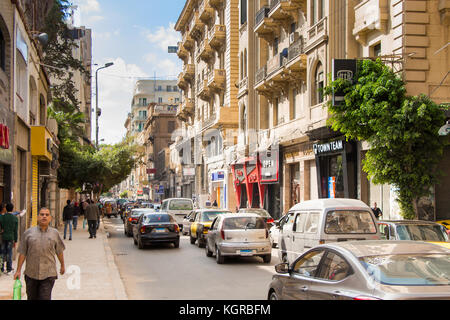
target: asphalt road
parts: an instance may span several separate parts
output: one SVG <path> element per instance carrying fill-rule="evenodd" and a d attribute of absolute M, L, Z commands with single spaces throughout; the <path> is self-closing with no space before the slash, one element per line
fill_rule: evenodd
<path fill-rule="evenodd" d="M 272 253 L 272 260 L 270 264 L 263 263 L 262 258 L 252 257 L 227 259 L 226 263 L 222 265 L 217 264 L 214 257 L 210 258 L 206 257 L 204 249 L 189 243 L 189 236 L 181 236 L 180 247 L 176 249 L 172 244 L 165 244 L 150 246 L 140 251 L 133 243 L 133 239 L 125 236 L 122 220 L 118 218 L 103 219 L 106 230 L 110 235 L 109 242 L 119 271 L 129 298 L 135 300 L 165 299 L 176 300 L 249 300 L 266 299 L 268 286 L 274 272 L 274 265 L 280 262 L 275 248 Z"/>

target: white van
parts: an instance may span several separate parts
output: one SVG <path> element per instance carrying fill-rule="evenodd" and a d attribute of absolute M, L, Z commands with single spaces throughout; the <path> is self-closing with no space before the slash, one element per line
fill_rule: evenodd
<path fill-rule="evenodd" d="M 174 217 L 180 228 L 181 232 L 183 228 L 183 221 L 184 217 L 191 213 L 194 209 L 194 207 L 192 199 L 186 198 L 170 198 L 163 200 L 161 205 L 160 212 L 166 212 L 170 214 Z"/>
<path fill-rule="evenodd" d="M 280 225 L 279 246 L 279 259 L 288 263 L 292 262 L 300 255 L 309 249 L 324 243 L 357 240 L 380 240 L 380 234 L 376 224 L 376 219 L 370 207 L 360 200 L 350 199 L 320 199 L 301 202 L 289 210 L 288 214 Z"/>

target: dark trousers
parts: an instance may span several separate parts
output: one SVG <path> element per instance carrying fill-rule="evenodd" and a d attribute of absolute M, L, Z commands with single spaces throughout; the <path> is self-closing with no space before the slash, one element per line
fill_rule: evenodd
<path fill-rule="evenodd" d="M 0 245 L 1 247 L 2 258 L 3 258 L 1 262 L 1 271 L 4 271 L 4 264 L 6 261 L 6 271 L 9 272 L 12 270 L 12 265 L 13 245 L 13 241 L 5 240 L 4 239 Z"/>
<path fill-rule="evenodd" d="M 29 277 L 25 275 L 26 288 L 27 296 L 28 300 L 51 300 L 51 296 L 53 287 L 56 279 L 56 277 L 50 277 L 46 279 L 42 280 L 37 280 Z"/>
<path fill-rule="evenodd" d="M 91 237 L 96 236 L 97 228 L 97 220 L 88 220 L 88 229 Z"/>

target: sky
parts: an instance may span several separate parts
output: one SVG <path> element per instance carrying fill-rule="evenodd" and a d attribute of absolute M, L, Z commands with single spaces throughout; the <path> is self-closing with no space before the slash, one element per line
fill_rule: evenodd
<path fill-rule="evenodd" d="M 124 126 L 127 115 L 131 110 L 131 101 L 136 80 L 153 78 L 176 79 L 182 67 L 182 62 L 176 54 L 167 52 L 168 46 L 176 46 L 182 35 L 174 30 L 174 26 L 185 4 L 185 0 L 72 0 L 77 7 L 74 17 L 75 25 L 92 29 L 93 63 L 99 65 L 92 68 L 92 108 L 95 108 L 95 70 L 106 63 L 113 61 L 114 65 L 98 72 L 98 90 L 99 108 L 103 109 L 99 121 L 99 140 L 105 139 L 104 143 L 111 144 L 119 142 L 125 136 L 126 130 Z M 95 141 L 95 117 L 93 112 L 92 117 L 92 141 Z"/>

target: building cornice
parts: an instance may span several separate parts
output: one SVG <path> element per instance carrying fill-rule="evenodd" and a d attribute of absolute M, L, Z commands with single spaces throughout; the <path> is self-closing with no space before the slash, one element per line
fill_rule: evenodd
<path fill-rule="evenodd" d="M 184 7 L 175 25 L 175 30 L 179 32 L 180 32 L 185 28 L 183 28 L 186 24 L 193 10 L 194 5 L 196 4 L 197 0 L 186 0 L 185 6 Z"/>

